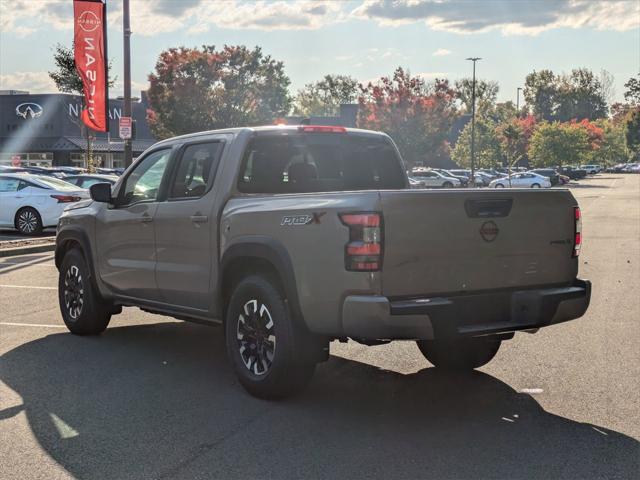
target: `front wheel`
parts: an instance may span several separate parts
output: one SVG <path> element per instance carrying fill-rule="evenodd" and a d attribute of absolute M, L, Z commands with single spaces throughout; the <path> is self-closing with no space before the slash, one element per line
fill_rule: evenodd
<path fill-rule="evenodd" d="M 418 347 L 427 360 L 436 367 L 448 370 L 471 370 L 482 366 L 488 363 L 494 358 L 498 351 L 502 341 L 488 337 L 478 337 L 476 338 L 465 338 L 445 340 L 420 340 L 416 342 Z"/>
<path fill-rule="evenodd" d="M 299 392 L 305 388 L 314 373 L 315 363 L 296 354 L 300 349 L 300 345 L 309 335 L 302 327 L 293 323 L 285 298 L 275 282 L 266 276 L 251 275 L 238 282 L 230 298 L 225 323 L 225 335 L 228 355 L 241 384 L 251 395 L 266 399 L 284 398 Z"/>
<path fill-rule="evenodd" d="M 495 186 L 495 188 L 505 188 L 503 184 L 499 183 L 498 182 Z"/>
<path fill-rule="evenodd" d="M 60 270 L 58 288 L 59 304 L 64 322 L 71 333 L 79 335 L 96 335 L 101 333 L 107 328 L 113 311 L 113 306 L 104 300 L 90 278 L 90 271 L 83 254 L 80 250 L 73 248 L 65 254 Z"/>
<path fill-rule="evenodd" d="M 531 185 L 531 188 L 541 188 L 540 184 L 536 183 L 535 183 Z"/>
<path fill-rule="evenodd" d="M 453 188 L 453 184 L 451 182 L 447 181 L 443 183 L 442 187 L 445 188 Z"/>

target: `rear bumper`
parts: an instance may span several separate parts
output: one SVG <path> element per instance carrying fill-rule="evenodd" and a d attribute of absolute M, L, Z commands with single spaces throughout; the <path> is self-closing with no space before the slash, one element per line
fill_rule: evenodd
<path fill-rule="evenodd" d="M 495 334 L 535 329 L 579 318 L 585 313 L 589 305 L 592 285 L 589 281 L 576 279 L 572 286 L 558 288 L 498 291 L 479 294 L 399 300 L 391 300 L 382 296 L 348 296 L 343 303 L 342 316 L 343 334 L 350 337 L 365 339 L 428 339 Z"/>

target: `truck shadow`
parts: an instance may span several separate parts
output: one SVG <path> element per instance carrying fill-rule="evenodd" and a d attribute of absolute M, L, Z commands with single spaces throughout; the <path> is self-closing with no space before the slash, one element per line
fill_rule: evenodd
<path fill-rule="evenodd" d="M 76 478 L 124 479 L 129 478 L 428 478 L 631 478 L 638 473 L 640 445 L 636 440 L 605 428 L 584 424 L 548 413 L 529 395 L 521 394 L 494 377 L 480 372 L 462 376 L 443 375 L 431 367 L 407 376 L 337 357 L 320 366 L 308 390 L 297 398 L 276 404 L 251 398 L 240 388 L 225 358 L 222 330 L 181 323 L 163 323 L 152 325 L 112 328 L 99 338 L 78 337 L 59 332 L 18 347 L 0 357 L 0 379 L 23 399 L 0 412 L 0 425 L 23 412 L 36 439 L 51 457 Z"/>

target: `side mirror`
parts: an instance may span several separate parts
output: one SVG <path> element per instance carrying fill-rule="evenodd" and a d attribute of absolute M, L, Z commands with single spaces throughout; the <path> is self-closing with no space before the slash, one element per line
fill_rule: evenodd
<path fill-rule="evenodd" d="M 111 184 L 107 183 L 96 183 L 90 187 L 90 195 L 93 200 L 97 202 L 108 203 L 112 203 L 111 188 Z"/>

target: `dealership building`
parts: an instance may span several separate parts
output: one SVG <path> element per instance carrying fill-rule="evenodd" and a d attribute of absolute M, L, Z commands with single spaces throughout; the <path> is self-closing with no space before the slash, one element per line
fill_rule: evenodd
<path fill-rule="evenodd" d="M 0 92 L 0 165 L 77 166 L 86 166 L 87 139 L 84 134 L 80 118 L 82 97 L 77 95 L 61 94 L 30 94 L 24 91 L 6 90 Z M 124 143 L 118 136 L 118 122 L 123 110 L 123 99 L 110 99 L 108 107 L 109 125 L 110 133 L 91 131 L 93 156 L 97 166 L 112 168 L 124 166 Z M 143 91 L 141 99 L 132 103 L 132 116 L 135 122 L 136 136 L 132 143 L 134 158 L 155 142 L 146 120 L 147 101 Z"/>

